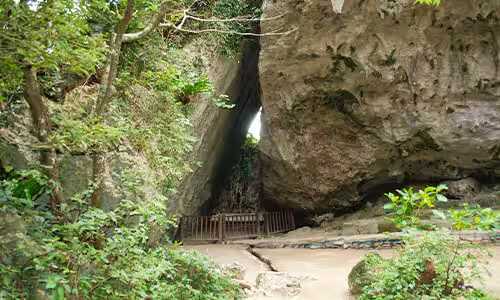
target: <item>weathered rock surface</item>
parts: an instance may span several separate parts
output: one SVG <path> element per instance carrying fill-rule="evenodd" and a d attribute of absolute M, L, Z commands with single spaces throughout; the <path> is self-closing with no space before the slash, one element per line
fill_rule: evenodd
<path fill-rule="evenodd" d="M 282 18 L 263 22 L 261 31 L 268 32 L 277 28 L 298 29 L 289 35 L 263 37 L 261 42 L 260 75 L 262 90 L 263 118 L 262 149 L 264 198 L 284 205 L 311 211 L 345 210 L 358 206 L 364 197 L 406 180 L 435 181 L 480 176 L 499 177 L 500 171 L 500 2 L 493 0 L 470 1 L 466 0 L 445 1 L 437 8 L 415 5 L 413 0 L 400 1 L 372 0 L 332 1 L 326 0 L 267 0 L 264 5 L 264 15 L 268 17 L 285 14 Z"/>
<path fill-rule="evenodd" d="M 132 174 L 130 170 L 134 169 L 135 175 L 139 175 L 141 182 L 136 193 L 142 195 L 144 199 L 150 199 L 160 195 L 155 186 L 155 173 L 149 165 L 144 154 L 133 150 L 126 145 L 122 145 L 120 150 L 107 153 L 107 164 L 104 176 L 104 184 L 105 188 L 101 196 L 104 209 L 114 209 L 122 199 L 126 199 L 129 193 L 124 184 Z M 5 126 L 0 129 L 0 168 L 26 169 L 37 165 L 39 157 L 39 151 L 34 150 L 32 146 L 36 144 L 37 140 L 31 133 L 32 124 L 27 105 L 22 101 L 16 111 L 8 111 L 3 118 Z M 89 189 L 89 185 L 92 180 L 92 159 L 90 155 L 79 154 L 81 155 L 59 154 L 58 159 L 61 186 L 64 198 L 68 199 Z"/>
<path fill-rule="evenodd" d="M 246 270 L 244 266 L 238 262 L 237 263 L 236 261 L 229 264 L 224 265 L 221 267 L 222 271 L 222 273 L 234 279 L 243 280 L 245 275 Z"/>
<path fill-rule="evenodd" d="M 459 198 L 457 199 L 464 198 L 471 198 L 480 192 L 480 188 L 481 188 L 480 184 L 476 179 L 472 178 L 465 178 L 460 180 L 454 181 L 448 181 L 444 182 L 448 188 L 445 193 L 447 197 L 454 198 Z"/>
<path fill-rule="evenodd" d="M 302 284 L 306 281 L 310 280 L 314 280 L 314 278 L 307 276 L 300 275 L 296 275 L 285 272 L 276 272 L 269 271 L 265 272 L 262 272 L 257 275 L 256 282 L 256 289 L 261 293 L 266 296 L 271 297 L 291 297 L 296 296 L 301 293 L 302 289 Z"/>

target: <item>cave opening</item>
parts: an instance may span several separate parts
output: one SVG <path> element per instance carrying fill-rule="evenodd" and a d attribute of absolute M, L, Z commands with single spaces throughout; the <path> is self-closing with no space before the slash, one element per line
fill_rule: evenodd
<path fill-rule="evenodd" d="M 261 170 L 259 154 L 259 145 L 261 126 L 261 120 L 262 110 L 259 102 L 250 109 L 246 109 L 244 114 L 241 114 L 225 148 L 225 155 L 219 166 L 214 182 L 212 193 L 205 211 L 206 214 L 229 213 L 241 213 L 254 212 L 260 210 L 261 204 L 261 192 L 262 188 L 261 179 Z"/>
<path fill-rule="evenodd" d="M 247 136 L 251 136 L 257 140 L 258 141 L 260 140 L 261 122 L 261 117 L 262 109 L 261 107 L 251 122 L 249 127 Z"/>

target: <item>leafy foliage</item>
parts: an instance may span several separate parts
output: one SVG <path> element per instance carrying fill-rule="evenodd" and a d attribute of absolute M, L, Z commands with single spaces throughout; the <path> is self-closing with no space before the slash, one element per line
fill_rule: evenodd
<path fill-rule="evenodd" d="M 240 173 L 239 177 L 241 177 L 240 180 L 244 180 L 250 178 L 252 171 L 252 164 L 256 162 L 256 158 L 258 155 L 258 140 L 251 135 L 247 135 L 247 136 L 240 152 L 240 156 L 238 166 L 239 164 L 239 169 Z"/>
<path fill-rule="evenodd" d="M 365 257 L 368 271 L 366 275 L 369 279 L 364 286 L 359 299 L 363 300 L 419 299 L 491 299 L 485 293 L 478 289 L 470 287 L 471 283 L 481 279 L 481 273 L 484 259 L 487 253 L 476 246 L 461 241 L 456 237 L 451 235 L 447 230 L 432 232 L 412 232 L 405 237 L 403 246 L 394 258 L 385 259 L 377 255 L 369 255 Z"/>
<path fill-rule="evenodd" d="M 391 202 L 384 205 L 384 209 L 395 214 L 391 219 L 399 228 L 416 227 L 420 225 L 420 218 L 423 208 L 433 208 L 436 202 L 446 202 L 447 198 L 440 193 L 448 188 L 444 185 L 440 185 L 436 187 L 429 186 L 424 189 L 417 192 L 415 192 L 412 187 L 401 190 L 396 190 L 397 194 L 387 193 L 385 195 Z"/>
<path fill-rule="evenodd" d="M 417 5 L 418 4 L 421 4 L 435 6 L 439 6 L 441 4 L 441 0 L 416 0 Z"/>
<path fill-rule="evenodd" d="M 500 229 L 500 213 L 490 208 L 481 208 L 480 205 L 469 205 L 468 203 L 464 203 L 462 209 L 451 209 L 447 212 L 437 211 L 432 211 L 438 216 L 442 218 L 451 220 L 453 229 L 458 230 L 487 230 Z"/>
<path fill-rule="evenodd" d="M 247 18 L 259 18 L 262 12 L 258 1 L 224 0 L 218 0 L 213 7 L 212 10 L 213 15 L 220 18 L 224 18 L 228 19 L 243 16 Z M 243 38 L 241 35 L 216 33 L 214 35 L 214 39 L 218 41 L 218 49 L 220 53 L 226 56 L 235 56 L 239 51 L 241 42 Z M 257 23 L 241 22 L 233 22 L 227 23 L 228 22 L 216 24 L 220 30 L 238 32 L 252 32 Z"/>
<path fill-rule="evenodd" d="M 239 291 L 235 285 L 203 257 L 195 253 L 183 251 L 169 241 L 167 232 L 174 229 L 175 220 L 167 215 L 163 198 L 142 202 L 123 200 L 115 210 L 107 212 L 87 205 L 89 193 L 81 193 L 64 206 L 64 220 L 57 220 L 44 207 L 44 196 L 48 191 L 47 178 L 37 171 L 24 171 L 11 174 L 11 178 L 1 181 L 0 216 L 6 220 L 16 220 L 15 224 L 2 233 L 0 248 L 2 255 L 0 259 L 0 299 L 30 298 L 32 292 L 55 299 L 79 298 L 90 299 L 133 299 L 142 298 L 165 299 L 234 299 L 239 297 Z"/>
<path fill-rule="evenodd" d="M 87 13 L 94 8 L 89 1 L 19 1 L 7 0 L 0 3 L 0 59 L 0 98 L 5 100 L 10 93 L 15 93 L 23 81 L 23 68 L 28 65 L 32 66 L 36 69 L 48 72 L 57 72 L 63 74 L 76 74 L 88 76 L 94 72 L 96 67 L 104 59 L 104 40 L 102 34 L 91 34 L 91 29 L 86 19 Z"/>
<path fill-rule="evenodd" d="M 226 95 L 221 95 L 218 97 L 214 98 L 214 100 L 213 101 L 216 106 L 223 109 L 231 109 L 235 107 L 236 106 L 235 104 L 231 102 L 230 98 Z"/>

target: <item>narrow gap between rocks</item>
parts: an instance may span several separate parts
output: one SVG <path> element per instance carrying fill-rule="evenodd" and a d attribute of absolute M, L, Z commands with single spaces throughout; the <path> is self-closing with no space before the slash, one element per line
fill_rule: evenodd
<path fill-rule="evenodd" d="M 255 250 L 252 246 L 248 246 L 246 249 L 250 254 L 266 265 L 269 271 L 275 272 L 279 272 L 277 268 L 275 267 L 270 259 L 262 255 L 256 251 Z"/>

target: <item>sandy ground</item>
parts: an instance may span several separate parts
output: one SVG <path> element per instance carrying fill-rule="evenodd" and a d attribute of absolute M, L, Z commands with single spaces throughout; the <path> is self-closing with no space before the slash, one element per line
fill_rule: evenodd
<path fill-rule="evenodd" d="M 340 300 L 353 299 L 348 292 L 347 277 L 352 267 L 369 251 L 365 250 L 321 249 L 314 250 L 306 249 L 254 249 L 260 254 L 270 259 L 275 267 L 280 271 L 311 276 L 317 279 L 303 283 L 303 290 L 300 295 L 287 299 L 304 300 Z M 189 246 L 185 248 L 197 250 L 213 258 L 216 263 L 227 264 L 236 261 L 246 267 L 245 280 L 254 282 L 258 272 L 267 270 L 267 266 L 245 250 L 245 246 L 233 245 L 199 245 L 197 246 Z M 500 298 L 500 246 L 490 248 L 493 256 L 489 261 L 488 269 L 491 275 L 486 278 L 484 288 L 493 295 Z M 377 250 L 381 255 L 387 257 L 392 255 L 393 250 Z M 252 300 L 262 300 L 277 299 L 267 297 L 253 297 Z"/>
<path fill-rule="evenodd" d="M 199 251 L 200 252 L 211 257 L 217 264 L 222 265 L 231 264 L 229 263 L 238 262 L 246 268 L 245 273 L 244 280 L 254 284 L 258 273 L 263 271 L 267 271 L 268 267 L 262 262 L 246 250 L 247 247 L 242 245 L 218 245 L 197 245 L 185 246 L 185 248 Z"/>

